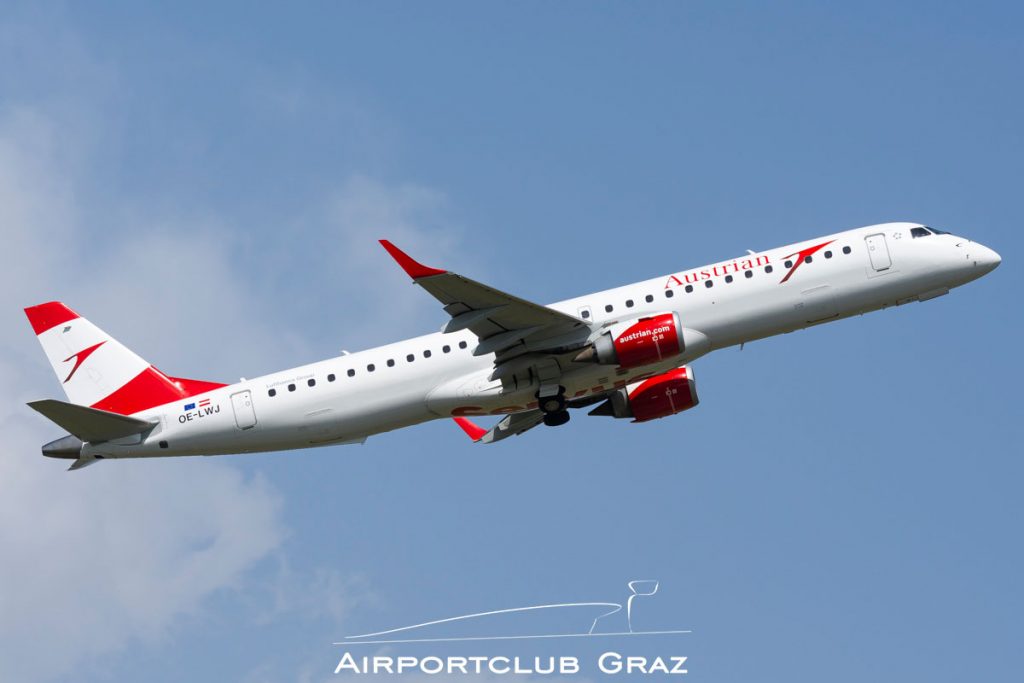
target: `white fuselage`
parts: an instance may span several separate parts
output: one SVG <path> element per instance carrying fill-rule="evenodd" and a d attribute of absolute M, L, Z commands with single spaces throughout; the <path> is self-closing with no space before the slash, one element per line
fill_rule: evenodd
<path fill-rule="evenodd" d="M 431 334 L 247 380 L 187 399 L 140 412 L 139 417 L 160 422 L 149 434 L 84 447 L 83 455 L 127 457 L 238 453 L 289 449 L 364 441 L 368 436 L 452 415 L 501 415 L 535 408 L 537 385 L 507 387 L 490 379 L 495 355 L 472 355 L 478 339 L 469 331 Z M 683 327 L 703 334 L 708 342 L 697 354 L 899 304 L 939 296 L 992 270 L 999 257 L 987 247 L 950 234 L 911 235 L 920 224 L 890 223 L 851 230 L 552 304 L 552 308 L 590 322 L 594 337 L 613 323 L 658 313 L 676 312 Z M 695 360 L 687 351 L 656 366 L 625 370 L 609 365 L 575 364 L 559 379 L 570 399 L 600 394 Z M 812 255 L 810 261 L 799 261 L 800 253 Z"/>

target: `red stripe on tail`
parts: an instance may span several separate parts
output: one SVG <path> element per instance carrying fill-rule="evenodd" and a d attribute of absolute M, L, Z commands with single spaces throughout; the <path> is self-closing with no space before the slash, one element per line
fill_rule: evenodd
<path fill-rule="evenodd" d="M 219 383 L 167 377 L 155 367 L 151 366 L 124 385 L 91 407 L 121 414 L 130 415 L 143 410 L 211 391 L 228 385 Z"/>
<path fill-rule="evenodd" d="M 54 301 L 26 308 L 24 310 L 34 331 L 37 336 L 65 322 L 81 317 L 62 303 Z"/>

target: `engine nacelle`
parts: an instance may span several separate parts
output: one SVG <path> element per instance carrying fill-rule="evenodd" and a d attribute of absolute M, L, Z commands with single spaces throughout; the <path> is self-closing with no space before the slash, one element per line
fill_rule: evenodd
<path fill-rule="evenodd" d="M 618 418 L 633 418 L 633 422 L 643 422 L 676 414 L 692 408 L 699 403 L 695 381 L 691 368 L 687 365 L 630 385 L 616 391 L 603 403 L 588 414 L 611 416 Z"/>
<path fill-rule="evenodd" d="M 596 339 L 592 345 L 576 356 L 575 361 L 595 361 L 601 364 L 618 365 L 623 368 L 633 368 L 660 362 L 681 354 L 685 347 L 683 330 L 675 313 L 664 313 L 653 316 L 617 323 Z"/>

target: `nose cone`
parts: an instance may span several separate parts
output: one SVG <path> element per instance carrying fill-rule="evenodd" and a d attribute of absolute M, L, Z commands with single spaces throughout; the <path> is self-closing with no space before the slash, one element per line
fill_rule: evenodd
<path fill-rule="evenodd" d="M 980 244 L 975 247 L 977 253 L 973 254 L 976 267 L 982 269 L 985 274 L 995 269 L 1001 262 L 1001 258 L 999 254 L 993 250 Z"/>

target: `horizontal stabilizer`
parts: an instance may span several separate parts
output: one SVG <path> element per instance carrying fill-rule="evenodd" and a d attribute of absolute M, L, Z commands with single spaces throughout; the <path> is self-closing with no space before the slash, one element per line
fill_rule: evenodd
<path fill-rule="evenodd" d="M 101 459 L 94 456 L 82 456 L 75 460 L 69 467 L 67 471 L 74 471 L 83 468 L 100 461 Z"/>
<path fill-rule="evenodd" d="M 29 406 L 84 442 L 102 442 L 142 433 L 152 428 L 156 423 L 105 411 L 51 399 L 28 402 Z"/>

